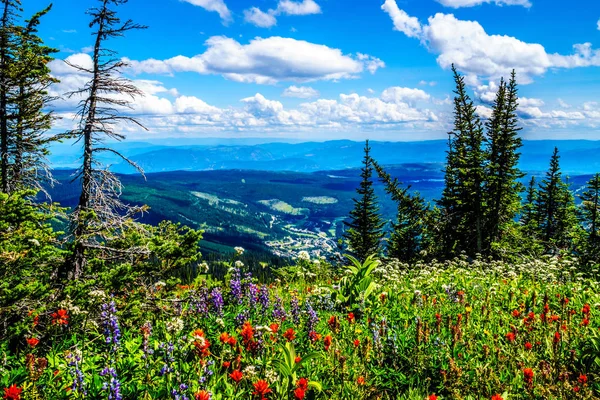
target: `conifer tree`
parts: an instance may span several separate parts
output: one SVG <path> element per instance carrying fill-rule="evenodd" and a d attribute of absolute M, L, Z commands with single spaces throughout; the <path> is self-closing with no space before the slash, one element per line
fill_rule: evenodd
<path fill-rule="evenodd" d="M 512 231 L 516 224 L 515 219 L 520 210 L 521 202 L 520 194 L 523 190 L 523 186 L 519 181 L 524 175 L 518 167 L 520 155 L 518 151 L 522 145 L 522 141 L 519 135 L 518 117 L 516 113 L 518 105 L 518 94 L 515 71 L 513 70 L 510 81 L 507 83 L 501 80 L 492 111 L 492 115 L 486 124 L 487 130 L 487 164 L 485 178 L 485 220 L 486 224 L 485 245 L 489 251 L 493 244 L 502 242 L 507 234 Z"/>
<path fill-rule="evenodd" d="M 572 244 L 572 235 L 577 224 L 576 217 L 576 209 L 573 196 L 569 189 L 569 185 L 562 179 L 562 173 L 560 170 L 558 148 L 555 147 L 550 163 L 550 167 L 540 185 L 536 206 L 536 212 L 539 217 L 540 237 L 544 244 L 547 251 L 553 251 L 570 248 Z"/>
<path fill-rule="evenodd" d="M 351 221 L 344 222 L 348 229 L 344 236 L 354 256 L 362 262 L 370 255 L 380 255 L 381 251 L 381 242 L 384 235 L 383 228 L 385 224 L 379 213 L 379 208 L 376 195 L 373 186 L 372 176 L 373 172 L 373 164 L 370 155 L 371 148 L 367 139 L 364 150 L 363 166 L 361 170 L 361 175 L 362 180 L 357 190 L 358 197 L 353 199 L 355 207 L 350 213 Z"/>
<path fill-rule="evenodd" d="M 580 196 L 581 202 L 581 218 L 583 223 L 583 227 L 587 235 L 585 254 L 587 258 L 600 260 L 600 174 L 596 173 L 587 183 L 584 191 Z"/>
<path fill-rule="evenodd" d="M 383 167 L 373 160 L 373 165 L 380 179 L 385 185 L 386 191 L 397 204 L 397 217 L 396 222 L 392 224 L 392 231 L 387 246 L 387 256 L 405 262 L 413 262 L 420 258 L 420 252 L 430 250 L 431 244 L 431 232 L 428 225 L 429 219 L 429 210 L 422 196 L 419 193 L 409 194 L 410 186 L 403 188 L 401 182 L 396 178 L 392 178 L 390 174 L 385 171 Z"/>
<path fill-rule="evenodd" d="M 35 14 L 18 33 L 16 53 L 17 57 L 14 70 L 15 95 L 14 100 L 14 117 L 9 125 L 12 138 L 9 150 L 11 160 L 10 179 L 13 190 L 33 188 L 39 190 L 44 190 L 44 183 L 51 182 L 51 176 L 46 157 L 49 153 L 48 144 L 57 138 L 46 134 L 51 127 L 54 117 L 52 112 L 47 110 L 49 104 L 53 99 L 48 93 L 49 86 L 58 81 L 50 75 L 48 63 L 53 60 L 52 54 L 58 51 L 45 45 L 36 33 L 41 18 L 50 11 L 51 5 L 45 9 Z"/>
<path fill-rule="evenodd" d="M 81 193 L 78 204 L 72 215 L 72 230 L 74 238 L 74 246 L 72 260 L 59 275 L 67 274 L 71 279 L 79 279 L 82 275 L 87 261 L 85 252 L 89 249 L 97 249 L 108 255 L 117 250 L 106 246 L 107 237 L 131 221 L 132 217 L 145 208 L 126 205 L 120 201 L 121 184 L 118 178 L 105 167 L 98 158 L 99 154 L 108 152 L 117 155 L 142 172 L 137 166 L 117 151 L 102 144 L 106 139 L 122 140 L 126 137 L 115 130 L 122 124 L 127 122 L 142 126 L 139 122 L 123 113 L 123 109 L 131 107 L 130 99 L 142 94 L 133 83 L 121 76 L 121 71 L 126 65 L 122 60 L 116 57 L 116 52 L 106 47 L 106 41 L 111 38 L 122 37 L 128 31 L 145 28 L 129 20 L 122 23 L 115 10 L 110 7 L 125 4 L 128 0 L 98 0 L 101 5 L 88 11 L 92 18 L 90 27 L 97 29 L 94 33 L 95 38 L 92 68 L 69 64 L 74 68 L 91 76 L 90 81 L 82 88 L 68 95 L 81 98 L 78 111 L 79 125 L 75 130 L 68 132 L 63 136 L 75 138 L 83 143 L 83 163 L 76 176 L 81 181 Z"/>
<path fill-rule="evenodd" d="M 448 154 L 445 181 L 447 185 L 438 204 L 442 209 L 442 213 L 445 219 L 443 223 L 442 236 L 445 241 L 445 253 L 449 256 L 465 251 L 470 257 L 482 252 L 484 241 L 484 202 L 483 185 L 485 177 L 485 153 L 483 148 L 484 134 L 482 123 L 477 114 L 475 105 L 466 92 L 466 86 L 463 78 L 453 65 L 454 80 L 456 84 L 454 104 L 455 104 L 454 114 L 455 118 L 453 131 L 449 133 L 450 148 Z"/>
<path fill-rule="evenodd" d="M 526 236 L 533 237 L 539 237 L 539 217 L 536 206 L 538 197 L 538 191 L 536 185 L 536 179 L 532 176 L 527 187 L 525 200 L 523 205 L 520 219 L 520 223 L 523 228 L 523 231 Z"/>
<path fill-rule="evenodd" d="M 2 0 L 3 10 L 0 19 L 0 190 L 5 193 L 9 193 L 10 189 L 10 178 L 9 174 L 10 164 L 10 160 L 9 149 L 10 145 L 9 124 L 10 115 L 12 112 L 10 105 L 13 94 L 14 86 L 12 78 L 15 60 L 16 36 L 17 28 L 15 24 L 15 20 L 22 12 L 20 0 Z"/>

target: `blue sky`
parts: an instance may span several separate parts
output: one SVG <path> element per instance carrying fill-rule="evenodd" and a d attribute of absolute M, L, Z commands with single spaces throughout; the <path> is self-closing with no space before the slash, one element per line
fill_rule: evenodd
<path fill-rule="evenodd" d="M 467 80 L 482 117 L 488 115 L 497 80 L 515 68 L 520 82 L 523 134 L 525 138 L 600 139 L 600 1 L 574 0 L 567 5 L 559 0 L 155 0 L 132 0 L 119 8 L 120 15 L 150 27 L 146 30 L 134 32 L 109 44 L 132 64 L 125 72 L 147 94 L 135 101 L 133 113 L 150 129 L 146 134 L 133 127 L 122 127 L 134 138 L 173 137 L 284 137 L 320 140 L 339 138 L 401 140 L 444 138 L 452 122 L 451 95 L 453 84 L 449 66 L 453 61 Z M 89 49 L 92 39 L 85 10 L 99 3 L 95 0 L 55 0 L 53 9 L 40 28 L 42 38 L 61 50 L 57 57 L 84 65 L 90 62 Z M 63 81 L 52 90 L 58 95 L 80 86 L 87 79 L 58 60 L 52 63 L 53 73 Z M 66 99 L 56 103 L 57 112 L 64 117 L 56 129 L 69 128 L 76 99 Z M 25 16 L 47 5 L 39 0 L 24 0 Z"/>

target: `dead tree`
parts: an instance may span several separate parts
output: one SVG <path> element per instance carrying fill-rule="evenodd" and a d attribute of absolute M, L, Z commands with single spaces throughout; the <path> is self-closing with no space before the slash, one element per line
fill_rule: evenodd
<path fill-rule="evenodd" d="M 72 214 L 73 255 L 59 276 L 66 276 L 71 279 L 82 278 L 87 260 L 86 255 L 88 250 L 102 248 L 102 254 L 111 254 L 111 249 L 106 240 L 132 221 L 133 216 L 146 208 L 124 204 L 120 199 L 122 187 L 118 177 L 98 160 L 99 154 L 108 152 L 117 155 L 144 174 L 137 165 L 118 152 L 104 144 L 108 140 L 124 140 L 126 136 L 117 131 L 124 123 L 132 123 L 145 129 L 138 121 L 127 114 L 128 109 L 132 108 L 132 100 L 142 93 L 131 81 L 122 77 L 121 72 L 127 65 L 118 57 L 116 52 L 107 48 L 105 43 L 109 39 L 123 36 L 127 31 L 146 28 L 129 20 L 123 23 L 112 8 L 124 4 L 128 0 L 99 0 L 100 5 L 87 11 L 92 18 L 90 27 L 96 29 L 93 33 L 95 40 L 91 66 L 68 64 L 82 73 L 88 74 L 90 78 L 83 88 L 67 94 L 71 97 L 81 98 L 78 107 L 79 124 L 77 128 L 64 135 L 83 145 L 82 165 L 76 173 L 74 179 L 81 181 L 81 192 L 78 205 Z"/>

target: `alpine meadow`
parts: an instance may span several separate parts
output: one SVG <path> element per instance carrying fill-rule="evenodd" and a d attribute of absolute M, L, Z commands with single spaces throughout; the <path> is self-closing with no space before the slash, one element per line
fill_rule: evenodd
<path fill-rule="evenodd" d="M 437 400 L 600 399 L 600 46 L 600 3 L 576 0 L 567 5 L 556 0 L 165 0 L 0 0 L 0 396 L 5 400 L 128 399 L 217 400 Z"/>

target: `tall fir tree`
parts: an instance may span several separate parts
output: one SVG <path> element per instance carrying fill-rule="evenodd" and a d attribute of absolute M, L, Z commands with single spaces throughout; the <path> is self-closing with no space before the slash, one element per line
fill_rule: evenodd
<path fill-rule="evenodd" d="M 515 70 L 513 70 L 509 83 L 501 80 L 492 110 L 492 114 L 486 124 L 487 132 L 487 161 L 484 187 L 485 199 L 485 249 L 490 252 L 496 245 L 507 241 L 510 234 L 515 231 L 517 225 L 515 220 L 520 211 L 521 203 L 521 194 L 524 188 L 519 180 L 525 176 L 518 167 L 520 155 L 519 150 L 522 146 L 522 141 L 518 134 L 522 128 L 518 126 L 517 108 L 518 104 L 518 93 Z"/>
<path fill-rule="evenodd" d="M 485 178 L 485 166 L 486 156 L 483 148 L 484 136 L 483 127 L 475 106 L 467 93 L 464 79 L 453 65 L 452 69 L 456 86 L 454 104 L 454 129 L 449 133 L 450 141 L 445 174 L 445 181 L 447 185 L 438 204 L 442 209 L 443 220 L 442 238 L 445 242 L 445 256 L 453 256 L 463 251 L 472 256 L 482 252 L 484 244 L 484 220 L 485 200 L 483 190 L 483 185 Z"/>
<path fill-rule="evenodd" d="M 409 193 L 410 187 L 402 187 L 402 183 L 396 178 L 392 178 L 390 174 L 373 159 L 373 165 L 380 179 L 385 185 L 386 191 L 397 204 L 397 217 L 396 222 L 392 224 L 392 230 L 387 245 L 386 252 L 388 257 L 397 259 L 404 262 L 413 262 L 421 258 L 422 251 L 430 252 L 432 245 L 431 227 L 427 224 L 431 221 L 429 209 L 420 193 Z"/>
<path fill-rule="evenodd" d="M 18 33 L 16 54 L 17 58 L 15 64 L 13 80 L 16 88 L 14 100 L 14 116 L 10 124 L 11 135 L 13 139 L 9 150 L 11 161 L 10 175 L 11 185 L 14 190 L 31 188 L 44 191 L 45 184 L 52 182 L 50 170 L 47 159 L 49 152 L 48 146 L 57 137 L 47 134 L 54 119 L 53 112 L 48 110 L 48 106 L 53 99 L 48 93 L 49 87 L 58 81 L 51 74 L 48 63 L 53 60 L 52 54 L 58 51 L 50 47 L 46 46 L 37 34 L 41 18 L 51 10 L 51 6 L 35 14 Z"/>
<path fill-rule="evenodd" d="M 580 210 L 580 214 L 586 236 L 584 251 L 584 258 L 591 260 L 600 260 L 600 173 L 597 173 L 588 181 L 584 190 L 579 196 L 581 200 Z"/>
<path fill-rule="evenodd" d="M 20 16 L 21 10 L 21 0 L 2 0 L 3 9 L 0 21 L 0 190 L 5 193 L 9 193 L 11 189 L 9 172 L 10 168 L 10 157 L 9 150 L 11 143 L 11 139 L 9 131 L 9 127 L 10 115 L 14 112 L 10 107 L 14 93 L 14 83 L 12 78 L 16 56 L 16 39 L 17 27 L 14 20 Z"/>
<path fill-rule="evenodd" d="M 577 218 L 575 205 L 573 195 L 569 189 L 569 185 L 562 179 L 562 173 L 560 169 L 560 157 L 556 146 L 550 161 L 550 167 L 540 185 L 536 205 L 536 212 L 539 218 L 540 237 L 545 247 L 546 251 L 554 252 L 562 249 L 570 249 L 572 245 L 573 234 L 577 225 Z"/>
<path fill-rule="evenodd" d="M 92 56 L 92 66 L 88 67 L 72 64 L 70 66 L 90 76 L 90 80 L 80 89 L 68 95 L 81 99 L 79 104 L 78 115 L 80 119 L 78 128 L 63 135 L 75 139 L 83 144 L 83 163 L 76 176 L 81 182 L 81 192 L 77 206 L 72 214 L 72 231 L 74 239 L 74 246 L 72 258 L 58 273 L 58 277 L 66 276 L 72 279 L 78 279 L 83 275 L 86 264 L 88 250 L 99 250 L 109 258 L 115 259 L 116 250 L 106 244 L 110 236 L 132 222 L 132 217 L 146 208 L 127 205 L 120 200 L 121 184 L 117 176 L 102 164 L 99 154 L 112 153 L 143 172 L 139 167 L 117 151 L 105 145 L 105 141 L 110 139 L 120 141 L 125 139 L 124 135 L 115 130 L 128 122 L 143 127 L 137 120 L 123 113 L 124 109 L 132 107 L 130 99 L 143 94 L 133 83 L 121 76 L 121 70 L 127 66 L 117 55 L 115 51 L 105 47 L 108 39 L 119 37 L 132 30 L 146 28 L 129 20 L 122 22 L 113 8 L 127 3 L 127 0 L 98 0 L 99 6 L 88 11 L 92 19 L 90 28 L 96 29 L 94 33 L 95 40 Z"/>
<path fill-rule="evenodd" d="M 373 164 L 370 154 L 371 149 L 367 139 L 364 150 L 363 166 L 361 170 L 361 176 L 362 180 L 357 190 L 358 197 L 353 199 L 354 203 L 354 208 L 350 213 L 351 222 L 344 222 L 348 229 L 344 236 L 350 249 L 354 256 L 362 262 L 370 255 L 380 255 L 382 250 L 381 243 L 385 233 L 383 228 L 385 223 L 381 218 L 379 211 L 379 207 L 373 185 L 372 177 L 373 171 Z"/>

